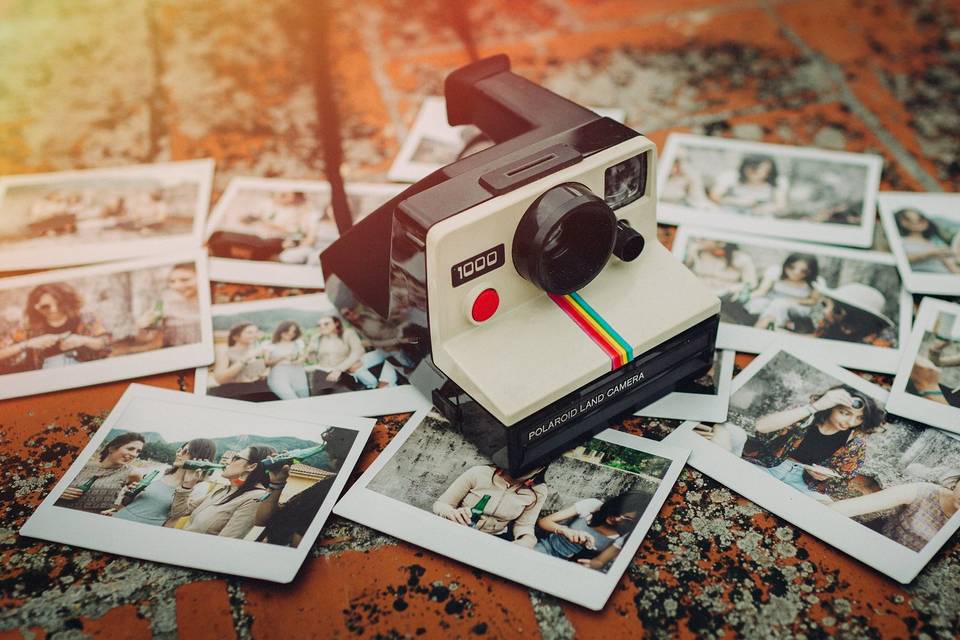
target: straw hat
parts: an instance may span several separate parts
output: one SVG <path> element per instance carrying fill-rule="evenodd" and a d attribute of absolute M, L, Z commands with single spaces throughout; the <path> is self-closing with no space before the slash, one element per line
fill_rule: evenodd
<path fill-rule="evenodd" d="M 882 313 L 885 303 L 885 299 L 882 293 L 873 287 L 859 283 L 848 283 L 832 289 L 815 281 L 814 288 L 820 293 L 836 301 L 868 313 L 874 316 L 892 327 L 895 323 Z"/>

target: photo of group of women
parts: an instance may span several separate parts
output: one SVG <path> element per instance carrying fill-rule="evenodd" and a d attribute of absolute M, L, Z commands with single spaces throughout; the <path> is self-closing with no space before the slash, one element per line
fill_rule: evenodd
<path fill-rule="evenodd" d="M 183 240 L 179 247 L 169 244 L 161 245 L 164 249 L 187 248 L 198 244 L 209 201 L 213 162 L 201 160 L 117 168 L 5 177 L 0 180 L 0 268 L 19 269 L 71 265 L 143 255 L 144 241 Z"/>
<path fill-rule="evenodd" d="M 205 347 L 203 326 L 209 322 L 209 291 L 199 283 L 206 282 L 205 275 L 197 272 L 204 267 L 196 253 L 182 255 L 182 261 L 168 258 L 48 272 L 34 275 L 5 279 L 0 287 L 0 378 L 5 382 L 0 388 L 0 397 L 13 397 L 21 393 L 23 384 L 39 385 L 45 389 L 68 388 L 70 380 L 88 384 L 95 375 L 102 381 L 155 372 L 161 364 L 156 358 L 162 350 L 180 348 L 167 365 L 193 366 L 209 355 L 209 336 Z M 92 364 L 107 360 L 118 362 L 115 366 L 101 366 L 95 374 Z M 31 386 L 32 393 L 41 389 Z"/>
<path fill-rule="evenodd" d="M 196 389 L 200 393 L 256 402 L 296 399 L 348 392 L 393 388 L 407 383 L 408 367 L 412 364 L 403 353 L 386 342 L 373 343 L 370 338 L 361 335 L 351 320 L 362 322 L 350 308 L 339 312 L 323 293 L 252 302 L 216 305 L 212 309 L 215 351 L 214 365 L 198 371 Z"/>
<path fill-rule="evenodd" d="M 91 457 L 56 501 L 55 505 L 128 521 L 200 533 L 297 547 L 329 491 L 330 487 L 357 434 L 348 429 L 327 428 L 314 441 L 290 436 L 242 434 L 224 438 L 196 437 L 183 441 L 183 428 L 173 428 L 167 431 L 145 433 L 115 429 L 109 432 L 101 448 Z M 290 452 L 299 453 L 300 459 L 291 459 Z"/>
<path fill-rule="evenodd" d="M 464 434 L 434 410 L 414 416 L 387 449 L 335 508 L 337 513 L 447 555 L 551 593 L 563 590 L 563 596 L 582 603 L 604 602 L 600 590 L 612 589 L 670 490 L 682 465 L 685 453 L 625 434 L 608 431 L 545 464 L 515 475 L 496 465 Z M 550 584 L 565 576 L 571 566 L 580 583 Z"/>
<path fill-rule="evenodd" d="M 315 288 L 324 286 L 320 268 L 320 253 L 340 236 L 333 214 L 329 184 L 322 181 L 269 179 L 242 177 L 233 179 L 211 213 L 207 228 L 207 243 L 211 259 L 211 277 L 218 281 Z M 377 185 L 353 184 L 346 186 L 348 202 L 355 220 L 361 218 L 400 191 L 400 187 Z"/>
<path fill-rule="evenodd" d="M 878 156 L 837 152 L 671 133 L 659 166 L 660 221 L 673 224 L 694 224 L 818 242 L 870 247 L 875 219 L 874 211 L 882 161 Z"/>
<path fill-rule="evenodd" d="M 960 441 L 936 429 L 885 412 L 886 392 L 836 367 L 819 364 L 788 350 L 775 350 L 759 357 L 736 379 L 727 421 L 720 424 L 687 423 L 667 440 L 688 443 L 695 439 L 710 443 L 712 451 L 696 450 L 690 464 L 724 475 L 725 484 L 791 520 L 791 506 L 757 498 L 750 488 L 758 482 L 757 474 L 740 474 L 738 482 L 728 483 L 738 467 L 749 465 L 763 475 L 820 504 L 812 506 L 839 514 L 915 553 L 922 552 L 931 557 L 937 548 L 927 549 L 932 540 L 942 544 L 960 521 L 956 516 L 960 503 Z M 824 538 L 829 542 L 849 536 L 850 532 L 836 531 L 836 536 Z M 869 563 L 890 574 L 892 568 Z"/>
<path fill-rule="evenodd" d="M 919 308 L 912 333 L 908 342 L 903 360 L 895 378 L 887 408 L 899 414 L 960 434 L 960 305 L 932 298 L 924 298 Z"/>
<path fill-rule="evenodd" d="M 763 348 L 776 333 L 832 342 L 831 354 L 842 359 L 841 364 L 862 369 L 892 372 L 896 370 L 899 347 L 908 330 L 910 306 L 894 261 L 889 255 L 724 233 L 708 229 L 681 228 L 674 241 L 673 252 L 721 299 L 721 330 L 717 346 L 755 353 Z"/>
<path fill-rule="evenodd" d="M 317 412 L 281 406 L 268 411 L 261 407 L 132 384 L 62 480 L 24 527 L 23 534 L 153 560 L 273 579 L 294 575 L 336 499 L 374 423 L 373 419 L 320 416 Z M 241 559 L 231 541 L 268 543 L 248 546 Z M 299 558 L 256 549 L 297 549 Z"/>
<path fill-rule="evenodd" d="M 879 195 L 879 209 L 882 222 L 906 286 L 912 293 L 925 293 L 956 296 L 960 294 L 960 197 L 956 194 L 922 194 L 906 192 L 884 192 Z"/>

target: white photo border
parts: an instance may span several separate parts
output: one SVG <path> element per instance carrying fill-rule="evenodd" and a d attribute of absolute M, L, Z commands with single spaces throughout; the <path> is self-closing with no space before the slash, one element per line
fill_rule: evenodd
<path fill-rule="evenodd" d="M 466 528 L 366 487 L 392 459 L 406 441 L 429 415 L 432 409 L 423 409 L 414 414 L 374 462 L 335 506 L 334 513 L 453 559 L 597 611 L 603 607 L 630 563 L 674 486 L 687 458 L 688 451 L 621 432 L 607 429 L 594 437 L 611 443 L 670 459 L 671 465 L 661 480 L 649 504 L 608 572 L 603 573 L 494 538 L 488 534 Z M 470 539 L 470 545 L 462 545 L 464 538 Z"/>
<path fill-rule="evenodd" d="M 924 333 L 933 325 L 940 313 L 950 313 L 960 318 L 960 305 L 929 297 L 924 297 L 921 302 L 911 335 L 903 350 L 903 357 L 894 379 L 885 409 L 891 413 L 931 425 L 960 436 L 960 408 L 940 404 L 906 392 L 906 387 L 921 345 Z"/>
<path fill-rule="evenodd" d="M 693 432 L 696 421 L 684 423 L 663 440 L 668 444 L 692 449 L 692 453 L 688 461 L 691 466 L 769 511 L 849 555 L 904 584 L 910 583 L 960 526 L 960 514 L 955 514 L 920 552 L 916 552 L 831 509 L 770 476 L 754 465 L 715 445 Z M 732 395 L 758 373 L 778 353 L 785 352 L 881 402 L 888 396 L 885 391 L 848 371 L 821 359 L 804 355 L 786 345 L 773 346 L 755 358 L 733 381 Z"/>
<path fill-rule="evenodd" d="M 181 174 L 185 177 L 195 177 L 198 187 L 197 199 L 194 206 L 192 232 L 153 238 L 140 238 L 94 242 L 70 242 L 57 245 L 55 250 L 17 249 L 15 245 L 0 251 L 0 271 L 16 271 L 80 265 L 166 254 L 200 248 L 203 243 L 204 226 L 210 201 L 214 169 L 214 159 L 192 160 L 94 169 L 4 176 L 0 178 L 0 209 L 9 187 L 54 183 L 58 180 L 82 181 L 85 177 L 90 179 L 131 176 L 148 176 L 168 173 Z"/>
<path fill-rule="evenodd" d="M 726 420 L 729 402 L 729 396 L 734 366 L 735 350 L 722 350 L 720 365 L 715 373 L 716 381 L 716 394 L 706 394 L 673 392 L 635 412 L 634 416 L 682 420 L 694 420 L 708 422 L 722 422 Z"/>
<path fill-rule="evenodd" d="M 419 410 L 431 403 L 411 383 L 392 387 L 344 392 L 293 400 L 279 400 L 252 404 L 272 406 L 291 405 L 306 407 L 316 411 L 330 410 L 348 415 L 369 416 L 382 416 Z M 310 294 L 212 305 L 210 325 L 212 337 L 213 316 L 244 313 L 292 307 L 303 310 L 329 310 L 339 316 L 339 312 L 324 293 Z M 209 367 L 199 367 L 195 371 L 194 394 L 206 397 Z"/>
<path fill-rule="evenodd" d="M 883 163 L 882 157 L 876 155 L 826 150 L 671 132 L 658 166 L 658 191 L 662 191 L 680 146 L 693 146 L 761 153 L 778 157 L 816 159 L 862 166 L 868 170 L 864 193 L 861 222 L 858 226 L 785 220 L 768 220 L 717 211 L 703 212 L 689 206 L 660 201 L 658 219 L 662 223 L 678 225 L 688 224 L 814 242 L 867 248 L 872 245 L 875 221 L 876 194 L 878 190 Z"/>
<path fill-rule="evenodd" d="M 895 211 L 913 206 L 922 209 L 925 214 L 936 215 L 944 215 L 940 211 L 945 208 L 951 208 L 955 212 L 960 212 L 960 194 L 923 193 L 909 192 L 881 192 L 878 196 L 878 204 L 881 221 L 903 281 L 908 290 L 916 294 L 930 294 L 950 296 L 960 296 L 960 274 L 946 274 L 926 273 L 913 270 L 908 259 L 894 216 Z M 960 214 L 956 214 L 958 223 L 960 225 Z M 930 209 L 931 205 L 937 209 Z"/>
<path fill-rule="evenodd" d="M 898 349 L 820 338 L 780 331 L 771 331 L 724 322 L 720 323 L 717 340 L 717 348 L 730 349 L 742 352 L 758 354 L 777 341 L 802 349 L 822 358 L 853 369 L 891 374 L 896 372 L 900 362 L 900 356 L 909 336 L 913 303 L 912 298 L 906 288 L 901 286 L 899 297 L 898 332 Z M 846 258 L 883 265 L 896 266 L 892 255 L 879 252 L 787 241 L 779 239 L 724 232 L 714 228 L 682 226 L 678 230 L 673 243 L 672 253 L 682 261 L 685 257 L 688 237 L 714 239 L 769 248 L 775 248 L 835 258 Z"/>
<path fill-rule="evenodd" d="M 376 422 L 372 419 L 321 414 L 303 407 L 260 407 L 255 404 L 219 398 L 203 398 L 187 393 L 136 384 L 132 384 L 68 470 L 20 530 L 20 535 L 131 557 L 179 566 L 286 583 L 292 581 L 311 549 L 360 455 Z M 153 411 L 155 421 L 169 424 L 172 413 L 180 413 L 187 417 L 192 408 L 222 413 L 226 417 L 243 420 L 241 416 L 266 422 L 294 422 L 317 427 L 317 437 L 324 428 L 331 427 L 353 430 L 357 435 L 323 503 L 297 547 L 288 547 L 259 542 L 208 535 L 111 518 L 55 506 L 55 502 L 114 428 L 149 431 L 142 416 L 135 425 L 124 422 L 140 401 L 164 406 L 164 412 Z M 232 434 L 239 428 L 232 424 L 223 431 Z M 103 535 L 104 530 L 110 531 L 112 535 Z"/>
<path fill-rule="evenodd" d="M 113 262 L 78 268 L 48 271 L 22 276 L 0 279 L 0 290 L 20 288 L 55 282 L 69 282 L 74 279 L 131 272 L 189 262 L 195 264 L 196 271 L 201 341 L 193 344 L 165 347 L 143 352 L 102 358 L 55 369 L 41 369 L 0 375 L 0 400 L 93 385 L 108 382 L 194 368 L 212 363 L 214 356 L 210 295 L 205 251 L 195 250 L 187 253 L 152 257 L 134 261 Z"/>

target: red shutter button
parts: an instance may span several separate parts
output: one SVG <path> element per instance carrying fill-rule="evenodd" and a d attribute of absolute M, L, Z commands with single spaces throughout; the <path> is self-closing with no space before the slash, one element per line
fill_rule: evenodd
<path fill-rule="evenodd" d="M 498 308 L 499 304 L 499 296 L 496 290 L 492 288 L 487 288 L 480 292 L 474 300 L 471 310 L 471 316 L 474 322 L 480 323 L 487 320 L 494 315 Z"/>

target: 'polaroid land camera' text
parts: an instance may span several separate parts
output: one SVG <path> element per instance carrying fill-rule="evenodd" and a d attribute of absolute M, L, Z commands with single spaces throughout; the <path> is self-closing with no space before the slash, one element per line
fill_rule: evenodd
<path fill-rule="evenodd" d="M 443 168 L 418 182 L 351 228 L 320 256 L 329 295 L 347 318 L 379 318 L 381 336 L 395 336 L 382 347 L 453 422 L 499 466 L 516 472 L 544 462 L 606 426 L 613 417 L 653 401 L 673 390 L 678 382 L 706 371 L 712 363 L 720 301 L 656 240 L 655 145 L 634 130 L 600 116 L 510 72 L 509 59 L 497 55 L 460 69 L 447 78 L 445 89 L 449 124 L 475 124 L 497 144 Z"/>

